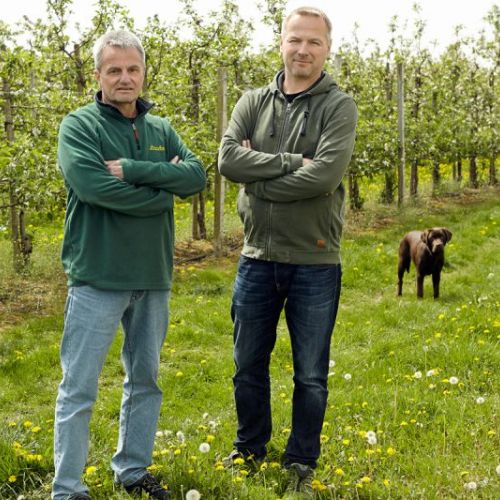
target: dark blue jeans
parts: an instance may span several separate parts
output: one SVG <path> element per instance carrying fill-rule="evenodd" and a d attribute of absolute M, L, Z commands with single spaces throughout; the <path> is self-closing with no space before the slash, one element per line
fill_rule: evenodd
<path fill-rule="evenodd" d="M 284 308 L 291 341 L 294 370 L 294 387 L 291 431 L 285 453 L 285 465 L 296 462 L 315 467 L 320 453 L 320 435 L 323 423 L 328 393 L 327 384 L 330 344 L 339 302 L 341 283 L 341 265 L 299 265 L 262 261 L 241 256 L 235 283 L 231 312 L 234 324 L 234 357 L 236 368 L 234 382 L 238 427 L 235 445 L 242 453 L 263 457 L 272 431 L 269 366 L 272 351 L 275 345 L 277 326 L 281 312 Z"/>

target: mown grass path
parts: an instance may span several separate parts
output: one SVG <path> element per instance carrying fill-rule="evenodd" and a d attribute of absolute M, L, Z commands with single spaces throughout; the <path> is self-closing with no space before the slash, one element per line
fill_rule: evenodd
<path fill-rule="evenodd" d="M 500 498 L 499 419 L 499 350 L 500 204 L 494 195 L 479 200 L 461 199 L 449 205 L 407 210 L 405 215 L 376 212 L 349 221 L 343 244 L 343 294 L 331 352 L 329 404 L 322 436 L 323 450 L 314 485 L 318 498 Z M 247 463 L 234 470 L 224 470 L 218 459 L 231 450 L 236 427 L 232 392 L 232 331 L 229 309 L 237 257 L 233 255 L 218 262 L 210 260 L 177 268 L 172 300 L 170 329 L 163 352 L 160 379 L 164 397 L 153 467 L 179 499 L 194 488 L 206 499 L 274 499 L 283 497 L 286 476 L 279 462 L 289 432 L 293 380 L 289 340 L 284 322 L 280 324 L 279 335 L 272 361 L 274 431 L 267 461 L 257 471 Z M 42 282 L 50 301 L 42 311 L 30 306 L 12 322 L 6 321 L 0 331 L 0 498 L 48 498 L 51 482 L 53 406 L 60 375 L 58 352 L 62 326 L 63 295 L 54 292 L 61 283 L 60 273 L 54 270 L 54 283 Z M 127 494 L 113 486 L 109 463 L 117 438 L 117 424 L 123 372 L 119 359 L 121 337 L 117 335 L 102 376 L 99 396 L 92 421 L 92 439 L 86 478 L 95 499 L 127 499 Z M 447 264 L 442 274 L 441 299 L 432 300 L 431 279 L 426 277 L 424 300 L 416 300 L 413 269 L 405 278 L 404 296 L 396 298 L 396 272 L 398 241 L 407 230 L 446 225 L 454 234 L 446 249 Z"/>

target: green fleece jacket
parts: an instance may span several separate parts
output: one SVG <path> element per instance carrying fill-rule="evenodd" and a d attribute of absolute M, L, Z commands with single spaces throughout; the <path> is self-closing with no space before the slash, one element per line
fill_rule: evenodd
<path fill-rule="evenodd" d="M 101 289 L 120 290 L 165 290 L 171 288 L 174 236 L 173 195 L 185 197 L 203 190 L 207 181 L 203 166 L 185 145 L 166 119 L 148 114 L 152 105 L 140 98 L 138 102 L 138 116 L 133 120 L 125 117 L 115 108 L 101 102 L 99 92 L 94 102 L 66 116 L 59 127 L 58 162 L 67 190 L 67 204 L 62 259 L 69 286 L 87 284 Z M 123 181 L 109 173 L 104 161 L 122 159 Z M 176 155 L 182 160 L 177 165 L 169 162 Z"/>
<path fill-rule="evenodd" d="M 326 72 L 315 86 L 288 103 L 282 91 L 283 72 L 279 72 L 271 85 L 244 94 L 235 107 L 227 130 L 222 140 L 219 156 L 219 171 L 230 180 L 245 184 L 238 195 L 238 210 L 244 225 L 245 240 L 242 253 L 247 257 L 285 263 L 302 264 L 340 264 L 340 241 L 342 232 L 345 194 L 342 181 L 353 151 L 357 118 L 357 108 L 352 98 L 341 91 Z M 242 140 L 251 140 L 252 150 L 242 146 Z M 303 166 L 303 157 L 314 161 Z"/>

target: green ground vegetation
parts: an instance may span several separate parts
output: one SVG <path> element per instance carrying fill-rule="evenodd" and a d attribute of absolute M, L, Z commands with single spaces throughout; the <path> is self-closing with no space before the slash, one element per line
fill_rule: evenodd
<path fill-rule="evenodd" d="M 328 407 L 322 434 L 322 453 L 314 484 L 316 498 L 500 498 L 499 409 L 500 324 L 498 287 L 500 264 L 498 256 L 500 208 L 497 192 L 460 196 L 408 207 L 403 213 L 394 208 L 367 210 L 359 216 L 350 212 L 343 242 L 343 293 L 331 353 Z M 237 260 L 237 250 L 220 259 L 193 260 L 176 266 L 169 333 L 162 354 L 160 381 L 164 397 L 152 468 L 179 500 L 194 488 L 206 499 L 274 499 L 284 497 L 286 475 L 280 460 L 290 429 L 293 371 L 286 325 L 281 321 L 271 367 L 274 429 L 267 461 L 257 468 L 247 463 L 226 471 L 219 459 L 231 450 L 236 425 L 232 389 L 232 328 L 229 312 L 232 286 Z M 0 241 L 0 460 L 0 498 L 48 498 L 52 476 L 53 406 L 61 373 L 58 356 L 66 285 L 58 261 L 61 227 L 45 226 L 34 229 L 38 244 L 29 275 L 15 278 L 9 271 L 9 242 Z M 99 396 L 91 423 L 92 438 L 85 479 L 95 499 L 128 498 L 124 491 L 114 486 L 109 464 L 116 443 L 123 372 L 119 357 L 122 335 L 118 333 L 101 376 Z M 414 269 L 406 276 L 403 297 L 396 297 L 397 243 L 407 230 L 446 225 L 454 234 L 446 249 L 447 263 L 442 275 L 441 297 L 434 301 L 430 277 L 425 279 L 424 300 L 416 299 Z"/>

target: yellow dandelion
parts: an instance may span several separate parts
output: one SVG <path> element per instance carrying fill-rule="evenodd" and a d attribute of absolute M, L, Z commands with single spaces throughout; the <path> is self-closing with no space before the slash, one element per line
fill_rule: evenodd
<path fill-rule="evenodd" d="M 215 466 L 215 470 L 218 471 L 224 471 L 225 469 L 223 465 L 221 464 L 219 464 Z"/>
<path fill-rule="evenodd" d="M 40 426 L 36 426 L 32 428 L 31 431 L 33 433 L 39 433 L 41 431 L 41 427 Z"/>
<path fill-rule="evenodd" d="M 181 454 L 181 450 L 182 449 L 179 448 L 175 449 L 174 454 L 176 456 L 180 455 Z"/>
<path fill-rule="evenodd" d="M 11 427 L 16 427 L 17 425 L 17 423 L 13 421 L 9 421 L 8 426 Z"/>
<path fill-rule="evenodd" d="M 343 439 L 342 442 L 343 445 L 348 446 L 350 444 L 350 440 L 348 439 Z"/>
<path fill-rule="evenodd" d="M 175 376 L 178 378 L 180 378 L 184 376 L 183 372 L 182 371 L 178 371 Z"/>
<path fill-rule="evenodd" d="M 280 468 L 281 466 L 279 462 L 271 462 L 270 465 L 271 468 L 276 469 Z"/>
<path fill-rule="evenodd" d="M 371 483 L 371 478 L 367 476 L 365 476 L 361 478 L 361 482 L 365 484 L 367 484 Z"/>
<path fill-rule="evenodd" d="M 8 479 L 9 483 L 13 483 L 16 482 L 17 478 L 15 475 L 10 475 Z"/>
<path fill-rule="evenodd" d="M 235 459 L 234 459 L 233 463 L 236 465 L 243 465 L 245 462 L 244 458 L 240 457 L 239 457 Z"/>
<path fill-rule="evenodd" d="M 335 471 L 334 471 L 336 475 L 340 476 L 344 476 L 345 474 L 345 473 L 342 468 L 336 468 Z"/>
<path fill-rule="evenodd" d="M 390 480 L 386 479 L 384 479 L 383 482 L 384 486 L 389 487 L 390 485 Z"/>
<path fill-rule="evenodd" d="M 23 426 L 26 428 L 28 428 L 32 427 L 33 423 L 31 421 L 27 420 L 28 421 L 23 422 Z"/>
<path fill-rule="evenodd" d="M 211 443 L 215 440 L 215 436 L 213 435 L 207 435 L 206 440 L 207 443 Z"/>
<path fill-rule="evenodd" d="M 392 447 L 388 447 L 386 451 L 387 455 L 392 456 L 394 456 L 396 454 L 396 450 Z"/>
<path fill-rule="evenodd" d="M 85 471 L 85 475 L 88 476 L 92 475 L 93 474 L 97 471 L 97 467 L 95 466 L 88 466 Z"/>
<path fill-rule="evenodd" d="M 328 438 L 330 437 L 324 434 L 321 434 L 320 438 L 320 442 L 323 443 L 323 444 L 328 442 L 330 438 Z"/>
<path fill-rule="evenodd" d="M 249 471 L 243 469 L 239 471 L 239 474 L 244 477 L 248 476 L 249 472 Z"/>

